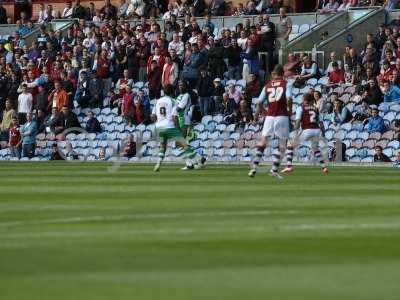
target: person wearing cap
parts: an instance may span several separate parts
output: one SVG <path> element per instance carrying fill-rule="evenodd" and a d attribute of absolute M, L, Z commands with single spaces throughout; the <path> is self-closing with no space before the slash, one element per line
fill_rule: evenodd
<path fill-rule="evenodd" d="M 221 79 L 219 78 L 215 78 L 213 81 L 213 87 L 212 94 L 211 96 L 214 102 L 215 112 L 221 114 L 222 114 L 224 110 L 223 101 L 223 94 L 225 93 L 225 89 L 223 85 L 221 83 Z"/>
<path fill-rule="evenodd" d="M 364 124 L 367 124 L 367 129 L 369 133 L 380 132 L 378 133 L 383 133 L 386 129 L 385 122 L 384 124 L 384 120 L 380 115 L 379 117 L 379 112 L 378 108 L 374 105 L 370 106 L 371 113 L 371 117 L 367 118 L 369 119 L 364 120 Z"/>

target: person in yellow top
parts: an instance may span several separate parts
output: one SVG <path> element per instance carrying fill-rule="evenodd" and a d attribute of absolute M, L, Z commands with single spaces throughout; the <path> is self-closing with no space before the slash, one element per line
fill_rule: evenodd
<path fill-rule="evenodd" d="M 17 114 L 15 110 L 12 107 L 11 103 L 9 99 L 7 99 L 5 105 L 5 109 L 2 114 L 2 120 L 0 124 L 0 141 L 8 141 L 9 131 L 10 125 L 11 127 L 12 118 L 16 116 Z"/>

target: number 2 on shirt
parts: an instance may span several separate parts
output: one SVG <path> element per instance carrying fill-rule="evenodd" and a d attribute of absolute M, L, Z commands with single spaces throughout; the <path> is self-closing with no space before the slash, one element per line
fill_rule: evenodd
<path fill-rule="evenodd" d="M 272 87 L 267 89 L 268 97 L 269 104 L 270 103 L 275 102 L 280 100 L 283 94 L 284 90 L 282 87 L 278 87 L 276 88 Z"/>

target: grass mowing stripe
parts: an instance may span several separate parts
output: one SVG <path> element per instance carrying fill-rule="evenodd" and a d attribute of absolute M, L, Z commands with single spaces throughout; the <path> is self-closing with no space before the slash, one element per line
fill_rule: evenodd
<path fill-rule="evenodd" d="M 114 173 L 107 172 L 109 164 L 74 164 L 64 163 L 4 163 L 0 176 L 0 298 L 16 300 L 124 299 L 172 299 L 176 300 L 211 299 L 252 299 L 307 300 L 333 299 L 356 300 L 395 299 L 400 293 L 398 284 L 400 255 L 400 190 L 398 170 L 387 168 L 356 168 L 332 167 L 329 176 L 321 176 L 318 167 L 296 167 L 296 172 L 278 183 L 266 174 L 267 167 L 262 167 L 259 175 L 253 180 L 247 178 L 248 166 L 211 166 L 198 172 L 181 173 L 178 165 L 166 165 L 159 174 L 153 174 L 151 165 L 123 165 Z"/>

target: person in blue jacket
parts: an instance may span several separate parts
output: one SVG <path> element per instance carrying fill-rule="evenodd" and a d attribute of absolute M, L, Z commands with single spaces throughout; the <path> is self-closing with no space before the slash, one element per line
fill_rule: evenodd
<path fill-rule="evenodd" d="M 379 112 L 377 108 L 376 107 L 372 107 L 371 112 L 371 117 L 367 119 L 366 118 L 367 128 L 369 133 L 377 132 L 382 133 L 384 132 L 386 128 L 385 125 L 384 120 L 380 115 L 379 117 Z"/>
<path fill-rule="evenodd" d="M 383 84 L 382 91 L 384 95 L 384 102 L 400 102 L 400 89 L 399 87 L 395 85 L 391 85 L 390 82 L 386 81 Z"/>

